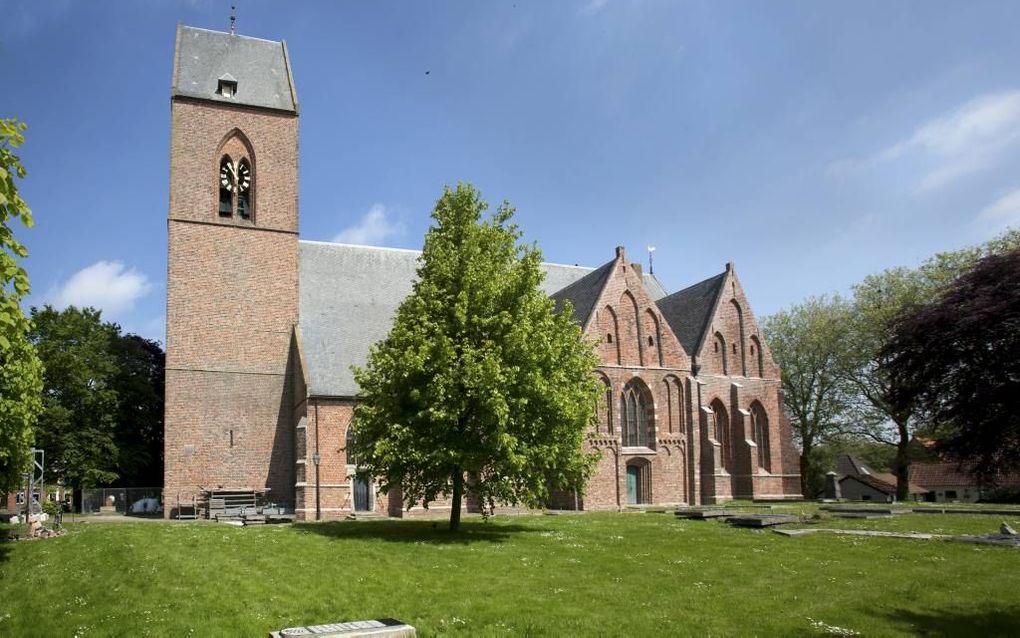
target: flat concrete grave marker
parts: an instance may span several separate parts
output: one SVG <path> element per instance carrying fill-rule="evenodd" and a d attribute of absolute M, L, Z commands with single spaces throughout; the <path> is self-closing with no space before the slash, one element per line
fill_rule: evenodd
<path fill-rule="evenodd" d="M 792 523 L 797 523 L 801 521 L 800 517 L 791 515 L 745 515 L 732 517 L 727 520 L 729 524 L 737 527 L 756 528 L 763 528 Z"/>
<path fill-rule="evenodd" d="M 356 621 L 309 626 L 286 628 L 269 634 L 270 638 L 287 638 L 292 637 L 315 636 L 322 638 L 359 638 L 363 637 L 380 638 L 416 638 L 416 631 L 414 627 L 391 618 L 374 620 Z"/>
<path fill-rule="evenodd" d="M 693 509 L 689 510 L 676 510 L 676 518 L 688 519 L 703 520 L 714 518 L 726 518 L 738 515 L 731 511 L 727 511 L 723 509 Z"/>

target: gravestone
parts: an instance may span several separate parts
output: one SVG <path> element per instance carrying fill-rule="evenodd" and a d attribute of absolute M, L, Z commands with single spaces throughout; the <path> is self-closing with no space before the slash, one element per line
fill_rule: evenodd
<path fill-rule="evenodd" d="M 373 620 L 355 621 L 309 626 L 285 628 L 269 634 L 270 638 L 283 638 L 313 636 L 324 638 L 416 638 L 416 631 L 414 627 L 391 618 Z"/>
<path fill-rule="evenodd" d="M 829 500 L 841 500 L 841 492 L 840 485 L 835 472 L 830 471 L 826 475 L 824 494 L 824 499 Z"/>

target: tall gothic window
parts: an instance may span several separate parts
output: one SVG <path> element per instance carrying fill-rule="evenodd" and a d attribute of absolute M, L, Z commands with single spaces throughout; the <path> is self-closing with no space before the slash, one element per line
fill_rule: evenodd
<path fill-rule="evenodd" d="M 356 438 L 353 427 L 349 426 L 346 435 L 345 448 L 345 452 L 347 465 L 352 465 L 356 466 L 358 463 L 358 459 L 354 452 L 354 447 L 356 442 Z"/>
<path fill-rule="evenodd" d="M 624 390 L 622 397 L 623 435 L 623 446 L 632 447 L 649 447 L 654 437 L 652 432 L 653 420 L 650 416 L 651 408 L 650 399 L 647 392 L 639 383 L 631 382 Z"/>
<path fill-rule="evenodd" d="M 254 157 L 250 145 L 241 132 L 235 130 L 221 146 L 221 157 L 218 168 L 217 179 L 218 183 L 217 216 L 222 219 L 236 218 L 240 220 L 251 221 L 254 217 L 254 172 L 253 167 Z"/>
<path fill-rule="evenodd" d="M 714 438 L 720 445 L 720 461 L 723 469 L 729 470 L 731 465 L 730 432 L 730 425 L 728 413 L 725 407 L 719 399 L 715 399 L 711 404 L 711 408 L 714 414 L 715 427 L 714 434 Z"/>
<path fill-rule="evenodd" d="M 769 438 L 769 422 L 767 413 L 762 405 L 756 401 L 751 407 L 751 415 L 755 441 L 757 445 L 758 465 L 767 471 L 771 471 L 771 464 Z"/>
<path fill-rule="evenodd" d="M 250 195 L 250 183 L 251 169 L 247 158 L 242 158 L 238 163 L 238 172 L 240 184 L 245 186 L 243 189 L 239 187 L 237 193 L 237 208 L 238 216 L 243 219 L 250 219 L 251 215 Z"/>

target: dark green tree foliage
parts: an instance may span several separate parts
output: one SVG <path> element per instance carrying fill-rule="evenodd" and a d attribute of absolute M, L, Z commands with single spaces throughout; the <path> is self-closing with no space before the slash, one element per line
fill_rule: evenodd
<path fill-rule="evenodd" d="M 541 256 L 538 248 L 519 244 L 521 233 L 511 222 L 513 210 L 507 203 L 483 221 L 486 204 L 471 185 L 460 185 L 445 190 L 432 215 L 434 222 L 426 235 L 414 291 L 400 306 L 388 337 L 372 349 L 366 368 L 354 370 L 361 392 L 353 421 L 359 465 L 382 481 L 382 490 L 399 488 L 408 507 L 452 496 L 451 530 L 458 530 L 462 498 L 466 492 L 491 505 L 496 502 L 540 506 L 549 499 L 550 489 L 581 490 L 596 458 L 582 451 L 583 435 L 593 419 L 600 391 L 592 373 L 597 363 L 592 344 L 585 340 L 568 307 L 555 314 L 553 302 L 539 289 Z"/>
<path fill-rule="evenodd" d="M 941 433 L 939 448 L 958 460 L 971 463 L 981 479 L 992 483 L 999 473 L 1020 470 L 1020 247 L 1005 254 L 987 256 L 959 278 L 934 302 L 909 306 L 897 318 L 892 338 L 883 350 L 884 372 L 890 380 L 889 402 L 897 409 L 913 409 L 916 420 Z"/>
<path fill-rule="evenodd" d="M 161 486 L 163 479 L 163 432 L 165 355 L 159 343 L 133 334 L 117 335 L 111 340 L 111 353 L 118 368 L 112 382 L 117 395 L 117 422 L 115 441 L 118 451 L 118 484 L 126 486 Z"/>
<path fill-rule="evenodd" d="M 46 305 L 43 309 L 32 308 L 33 329 L 30 335 L 44 366 L 43 410 L 37 425 L 37 445 L 46 450 L 48 476 L 58 477 L 67 484 L 76 488 L 107 484 L 117 479 L 118 451 L 116 443 L 118 400 L 114 385 L 118 370 L 117 361 L 112 352 L 112 344 L 117 335 L 117 326 L 102 322 L 99 311 L 91 308 L 79 309 L 72 306 L 60 312 Z"/>
<path fill-rule="evenodd" d="M 790 417 L 795 440 L 801 447 L 800 467 L 802 494 L 807 498 L 813 498 L 823 488 L 824 474 L 833 467 L 815 452 L 816 446 L 823 444 L 847 428 L 847 393 L 840 374 L 846 359 L 846 328 L 850 304 L 837 296 L 832 298 L 814 297 L 765 319 L 762 326 L 771 351 L 782 370 L 782 385 L 784 405 Z"/>
<path fill-rule="evenodd" d="M 28 338 L 30 324 L 19 303 L 29 292 L 29 278 L 17 260 L 27 256 L 27 250 L 14 236 L 12 224 L 19 220 L 27 229 L 33 226 L 31 211 L 19 194 L 15 180 L 25 177 L 25 168 L 13 150 L 24 142 L 25 125 L 12 119 L 0 119 L 0 495 L 12 490 L 21 485 L 21 474 L 28 470 L 33 439 L 33 426 L 41 409 L 42 367 Z"/>

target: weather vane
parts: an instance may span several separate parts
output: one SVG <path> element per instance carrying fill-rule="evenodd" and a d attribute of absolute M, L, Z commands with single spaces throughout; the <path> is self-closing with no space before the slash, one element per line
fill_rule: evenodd
<path fill-rule="evenodd" d="M 653 259 L 652 261 L 653 254 L 656 249 L 655 245 L 648 245 L 647 248 L 649 260 L 649 273 L 650 275 L 654 274 L 653 265 Z"/>
<path fill-rule="evenodd" d="M 231 4 L 230 27 L 230 34 L 233 35 L 235 34 L 236 8 L 236 5 Z"/>

